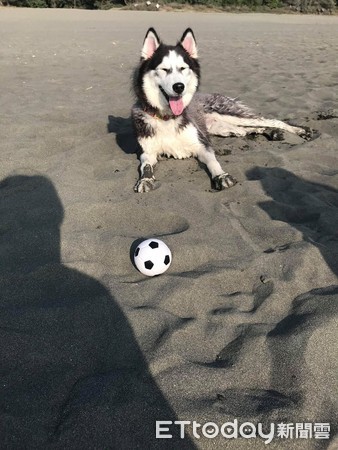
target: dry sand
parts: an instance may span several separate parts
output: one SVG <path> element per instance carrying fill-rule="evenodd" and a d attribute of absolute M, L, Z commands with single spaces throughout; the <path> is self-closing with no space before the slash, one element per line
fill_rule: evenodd
<path fill-rule="evenodd" d="M 1 412 L 0 426 L 1 448 L 130 449 L 325 449 L 336 449 L 337 391 L 337 353 L 338 145 L 338 17 L 129 12 L 113 11 L 31 10 L 1 8 L 0 13 L 0 125 L 1 147 L 0 184 Z M 212 192 L 207 174 L 195 161 L 160 161 L 156 174 L 163 185 L 150 194 L 135 194 L 132 189 L 137 177 L 138 162 L 127 118 L 131 107 L 130 74 L 137 60 L 145 31 L 152 24 L 167 41 L 176 40 L 187 26 L 193 27 L 199 44 L 203 74 L 202 91 L 236 96 L 267 117 L 288 118 L 318 130 L 320 136 L 309 142 L 287 136 L 285 142 L 241 139 L 213 139 L 220 161 L 240 182 L 234 188 L 218 193 Z M 154 439 L 154 420 L 179 420 L 222 423 L 230 421 L 261 423 L 331 422 L 331 440 L 307 439 L 274 439 L 268 447 L 261 439 L 179 439 L 177 431 L 172 439 Z M 174 253 L 174 261 L 166 275 L 152 279 L 137 273 L 130 260 L 130 248 L 137 238 L 150 236 L 162 237 Z M 332 109 L 330 114 L 317 114 Z"/>

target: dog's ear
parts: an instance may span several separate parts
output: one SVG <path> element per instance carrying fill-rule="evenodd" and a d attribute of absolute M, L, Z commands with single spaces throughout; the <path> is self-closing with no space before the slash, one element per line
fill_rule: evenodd
<path fill-rule="evenodd" d="M 180 43 L 184 49 L 188 52 L 191 57 L 197 59 L 198 57 L 197 46 L 195 38 L 193 32 L 189 27 L 188 29 L 186 29 L 181 38 Z"/>
<path fill-rule="evenodd" d="M 149 28 L 146 34 L 141 52 L 141 58 L 145 60 L 151 58 L 151 57 L 159 46 L 161 42 L 154 28 Z"/>

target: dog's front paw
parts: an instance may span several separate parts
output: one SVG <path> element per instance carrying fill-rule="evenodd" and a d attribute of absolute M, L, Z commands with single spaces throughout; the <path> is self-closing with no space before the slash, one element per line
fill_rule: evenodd
<path fill-rule="evenodd" d="M 215 189 L 219 190 L 223 190 L 223 189 L 232 187 L 233 186 L 237 183 L 237 180 L 233 177 L 227 173 L 223 173 L 213 178 L 213 182 L 215 187 Z"/>
<path fill-rule="evenodd" d="M 153 177 L 149 178 L 143 178 L 139 179 L 134 188 L 134 191 L 140 193 L 148 192 L 155 189 L 155 178 Z"/>

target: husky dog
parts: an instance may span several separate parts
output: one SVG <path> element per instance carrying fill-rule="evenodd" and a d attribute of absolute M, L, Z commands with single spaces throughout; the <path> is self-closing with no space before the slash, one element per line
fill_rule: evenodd
<path fill-rule="evenodd" d="M 200 162 L 205 164 L 211 176 L 215 189 L 220 190 L 236 185 L 236 179 L 222 169 L 210 144 L 209 133 L 221 136 L 243 136 L 254 133 L 265 133 L 268 129 L 283 130 L 303 136 L 307 136 L 305 130 L 291 126 L 281 121 L 266 119 L 255 114 L 247 107 L 237 100 L 218 94 L 197 94 L 200 80 L 200 66 L 198 61 L 197 46 L 193 32 L 189 27 L 175 46 L 162 44 L 154 28 L 150 28 L 145 37 L 141 53 L 141 60 L 134 74 L 134 89 L 138 100 L 131 111 L 138 142 L 142 150 L 140 158 L 140 177 L 134 188 L 136 192 L 147 192 L 155 188 L 154 166 L 161 155 L 179 159 L 191 157 L 196 157 Z"/>

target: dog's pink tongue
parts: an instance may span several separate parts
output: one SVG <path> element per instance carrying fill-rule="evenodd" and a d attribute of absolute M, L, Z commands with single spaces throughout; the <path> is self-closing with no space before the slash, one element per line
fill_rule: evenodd
<path fill-rule="evenodd" d="M 169 104 L 172 111 L 174 115 L 178 116 L 179 115 L 183 113 L 184 107 L 182 98 L 178 97 L 170 97 L 169 100 Z"/>

